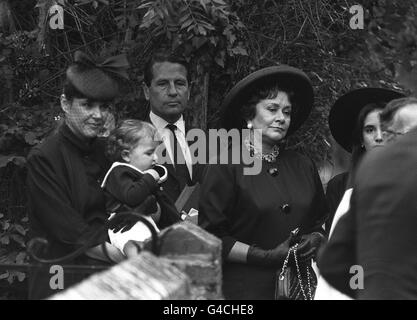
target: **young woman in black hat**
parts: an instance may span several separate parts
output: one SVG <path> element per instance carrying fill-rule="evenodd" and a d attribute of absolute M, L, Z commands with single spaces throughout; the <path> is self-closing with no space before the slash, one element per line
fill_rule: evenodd
<path fill-rule="evenodd" d="M 108 218 L 105 208 L 105 197 L 100 185 L 109 164 L 106 160 L 103 141 L 97 137 L 102 133 L 107 119 L 110 115 L 110 105 L 119 93 L 118 77 L 126 77 L 127 61 L 124 56 L 113 57 L 100 64 L 94 62 L 82 52 L 75 52 L 75 62 L 66 70 L 66 80 L 61 98 L 61 106 L 64 113 L 64 122 L 58 131 L 32 150 L 28 158 L 27 166 L 28 170 L 27 184 L 28 188 L 30 229 L 31 237 L 45 238 L 48 242 L 48 252 L 43 257 L 47 259 L 60 258 L 84 246 Z M 56 292 L 49 286 L 51 274 L 47 273 L 32 274 L 29 280 L 31 284 L 30 298 L 43 298 Z M 65 261 L 69 264 L 97 264 L 97 260 L 107 260 L 99 245 L 107 239 L 104 232 L 103 237 L 97 239 L 91 246 L 86 255 L 74 261 Z M 108 249 L 110 256 L 116 259 L 120 258 L 120 252 L 109 244 Z M 65 290 L 73 281 L 67 273 L 64 280 Z M 91 262 L 88 258 L 95 258 Z"/>
<path fill-rule="evenodd" d="M 314 163 L 307 157 L 284 148 L 283 143 L 286 136 L 298 129 L 308 116 L 313 104 L 313 90 L 309 79 L 301 70 L 287 66 L 278 66 L 263 69 L 253 73 L 238 83 L 228 94 L 223 105 L 223 126 L 227 129 L 238 129 L 249 128 L 261 133 L 261 141 L 256 141 L 256 134 L 252 133 L 243 138 L 242 146 L 231 146 L 228 160 L 237 148 L 243 147 L 242 153 L 248 152 L 259 159 L 262 163 L 261 173 L 254 175 L 245 175 L 243 161 L 237 164 L 218 164 L 209 166 L 201 192 L 204 196 L 200 200 L 199 224 L 207 230 L 222 239 L 225 264 L 223 268 L 223 293 L 227 299 L 274 299 L 277 271 L 281 269 L 291 246 L 296 242 L 295 235 L 297 228 L 299 233 L 297 255 L 300 261 L 311 261 L 324 239 L 322 226 L 326 217 L 326 204 L 321 182 Z"/>
<path fill-rule="evenodd" d="M 389 101 L 403 95 L 392 90 L 376 88 L 361 88 L 350 92 L 340 97 L 332 107 L 329 116 L 329 124 L 330 130 L 334 138 L 344 149 L 352 154 L 349 171 L 337 175 L 330 180 L 327 186 L 326 195 L 329 211 L 329 216 L 326 222 L 326 230 L 330 237 L 338 220 L 349 210 L 353 178 L 360 161 L 365 153 L 375 148 L 382 147 L 385 143 L 382 133 L 379 115 Z M 321 277 L 319 277 L 315 299 L 322 300 L 332 299 L 339 300 L 349 299 L 348 297 L 333 288 Z"/>
<path fill-rule="evenodd" d="M 417 299 L 416 265 L 417 258 L 415 242 L 416 223 L 415 214 L 416 203 L 415 180 L 415 147 L 416 135 L 409 131 L 413 128 L 413 114 L 408 113 L 403 117 L 396 113 L 399 108 L 416 105 L 417 100 L 413 98 L 403 98 L 389 101 L 380 116 L 384 131 L 384 139 L 388 142 L 385 147 L 375 152 L 369 152 L 358 167 L 354 177 L 354 184 L 348 211 L 340 215 L 340 208 L 343 204 L 345 197 L 337 210 L 329 243 L 321 255 L 319 263 L 320 270 L 326 280 L 335 288 L 355 299 Z M 390 138 L 405 135 L 393 143 Z M 397 127 L 391 127 L 394 116 Z M 355 268 L 355 282 L 352 273 Z M 408 128 L 402 127 L 406 123 Z M 339 221 L 335 220 L 340 216 Z"/>
<path fill-rule="evenodd" d="M 332 107 L 329 116 L 329 124 L 330 130 L 334 138 L 344 149 L 352 154 L 351 159 L 351 163 L 349 172 L 344 172 L 332 178 L 329 182 L 327 187 L 326 194 L 329 210 L 329 217 L 326 223 L 326 229 L 329 233 L 330 231 L 334 216 L 346 190 L 350 188 L 351 183 L 350 179 L 356 170 L 356 168 L 364 154 L 373 149 L 384 145 L 384 141 L 380 124 L 379 115 L 387 103 L 392 100 L 403 96 L 402 94 L 391 90 L 379 88 L 360 88 L 362 89 L 353 90 L 339 98 Z"/>

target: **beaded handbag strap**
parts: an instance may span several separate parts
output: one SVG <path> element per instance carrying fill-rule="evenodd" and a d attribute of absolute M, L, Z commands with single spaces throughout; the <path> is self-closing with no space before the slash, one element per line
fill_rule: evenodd
<path fill-rule="evenodd" d="M 306 300 L 313 300 L 313 297 L 311 287 L 310 279 L 311 277 L 310 272 L 308 266 L 306 268 L 307 272 L 307 286 L 308 290 L 307 295 L 304 289 L 299 266 L 297 256 L 297 250 L 298 244 L 295 244 L 289 249 L 279 276 L 279 280 L 283 280 L 284 278 L 284 273 L 288 265 L 288 263 L 291 253 L 293 253 L 296 266 L 297 278 L 305 301 Z"/>

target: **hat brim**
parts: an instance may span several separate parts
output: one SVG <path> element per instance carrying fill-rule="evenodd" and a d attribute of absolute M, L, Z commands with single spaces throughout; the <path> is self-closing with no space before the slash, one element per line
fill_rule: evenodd
<path fill-rule="evenodd" d="M 338 144 L 343 147 L 346 151 L 351 152 L 352 150 L 352 135 L 360 112 L 367 104 L 382 102 L 387 103 L 395 99 L 404 97 L 403 94 L 392 90 L 380 88 L 361 88 L 349 92 L 337 99 L 330 111 L 328 120 L 331 133 Z"/>
<path fill-rule="evenodd" d="M 304 72 L 299 69 L 285 65 L 279 65 L 262 69 L 252 73 L 237 83 L 226 96 L 221 107 L 222 113 L 221 123 L 223 128 L 229 130 L 233 128 L 241 129 L 246 126 L 246 118 L 244 120 L 240 111 L 243 104 L 246 103 L 252 94 L 254 89 L 261 87 L 266 84 L 271 84 L 276 83 L 281 86 L 286 90 L 291 90 L 294 94 L 294 100 L 297 106 L 297 112 L 292 116 L 290 126 L 287 135 L 291 134 L 299 128 L 308 117 L 313 107 L 314 97 L 313 89 L 309 78 Z"/>

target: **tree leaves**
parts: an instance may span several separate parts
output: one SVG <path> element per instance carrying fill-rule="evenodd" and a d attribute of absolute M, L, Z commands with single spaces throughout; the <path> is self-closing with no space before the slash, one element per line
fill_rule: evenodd
<path fill-rule="evenodd" d="M 24 236 L 26 235 L 26 231 L 23 226 L 19 225 L 20 224 L 15 224 L 14 227 L 17 232 Z"/>
<path fill-rule="evenodd" d="M 372 3 L 369 9 L 373 18 L 370 22 L 368 27 L 369 35 L 366 40 L 369 48 L 371 59 L 376 68 L 390 70 L 400 84 L 409 91 L 417 95 L 417 4 L 413 1 L 406 0 L 399 2 L 392 2 L 388 4 L 380 0 Z"/>
<path fill-rule="evenodd" d="M 109 5 L 109 1 L 107 0 L 76 0 L 75 3 L 79 5 L 86 5 L 90 4 L 94 7 L 93 8 L 97 9 L 97 8 L 99 4 L 100 3 L 104 5 Z"/>
<path fill-rule="evenodd" d="M 9 272 L 5 272 L 5 273 L 0 274 L 0 280 L 7 279 L 9 276 Z"/>
<path fill-rule="evenodd" d="M 407 68 L 403 65 L 399 65 L 397 68 L 397 77 L 396 77 L 401 84 L 408 90 L 414 93 L 415 94 L 417 94 L 417 67 L 411 68 Z"/>
<path fill-rule="evenodd" d="M 224 68 L 225 64 L 225 52 L 226 51 L 222 50 L 220 51 L 219 51 L 215 57 L 215 61 L 220 67 Z"/>
<path fill-rule="evenodd" d="M 31 131 L 27 132 L 24 136 L 24 140 L 30 145 L 34 145 L 38 142 L 36 138 L 37 138 L 37 136 L 34 132 Z"/>
<path fill-rule="evenodd" d="M 20 220 L 25 223 L 25 226 L 10 218 L 8 219 L 2 214 L 0 214 L 0 243 L 2 247 L 0 251 L 0 263 L 23 265 L 28 259 L 26 251 L 25 237 L 27 233 L 27 217 Z M 13 284 L 16 279 L 20 282 L 26 278 L 26 274 L 22 272 L 11 270 L 0 274 L 0 280 L 7 280 L 9 284 Z M 2 248 L 8 248 L 5 250 Z"/>
<path fill-rule="evenodd" d="M 11 236 L 10 234 L 10 239 L 11 239 L 16 242 L 16 243 L 20 245 L 20 247 L 25 248 L 26 246 L 25 240 L 24 237 L 20 236 L 16 234 L 12 234 Z"/>
<path fill-rule="evenodd" d="M 11 162 L 20 167 L 23 167 L 26 163 L 26 158 L 21 156 L 10 156 L 0 155 L 0 168 L 7 166 L 7 164 Z"/>
<path fill-rule="evenodd" d="M 236 44 L 238 38 L 241 38 L 242 30 L 244 26 L 237 17 L 235 13 L 231 11 L 229 6 L 224 1 L 204 0 L 175 0 L 168 2 L 162 0 L 158 0 L 151 2 L 144 0 L 138 8 L 145 10 L 140 28 L 148 30 L 163 43 L 163 37 L 171 42 L 171 46 L 177 50 L 181 51 L 190 59 L 191 55 L 202 54 L 201 60 L 212 60 L 218 65 L 224 67 L 227 56 L 232 57 L 236 55 L 247 55 L 247 51 L 242 43 Z M 207 49 L 204 52 L 199 50 L 203 47 Z"/>
<path fill-rule="evenodd" d="M 248 54 L 247 50 L 241 46 L 237 46 L 233 48 L 232 47 L 231 51 L 234 55 L 238 55 L 247 56 Z"/>
<path fill-rule="evenodd" d="M 0 244 L 4 245 L 8 245 L 10 243 L 10 239 L 9 236 L 5 235 L 7 236 L 4 236 L 0 237 Z"/>

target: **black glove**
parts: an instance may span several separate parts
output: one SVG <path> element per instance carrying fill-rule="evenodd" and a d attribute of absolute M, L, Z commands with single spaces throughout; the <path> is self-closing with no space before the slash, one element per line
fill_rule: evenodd
<path fill-rule="evenodd" d="M 247 263 L 260 266 L 268 266 L 281 267 L 288 253 L 289 249 L 293 244 L 294 240 L 296 236 L 293 234 L 291 234 L 290 237 L 280 244 L 275 248 L 270 250 L 264 250 L 254 246 L 250 246 L 247 255 Z"/>
<path fill-rule="evenodd" d="M 133 215 L 126 212 L 122 212 L 120 213 L 115 213 L 109 220 L 108 224 L 108 228 L 114 232 L 120 232 L 118 231 L 124 232 L 129 230 L 137 223 L 138 219 L 137 217 Z"/>
<path fill-rule="evenodd" d="M 141 214 L 148 216 L 154 213 L 158 210 L 157 206 L 156 197 L 153 195 L 149 195 L 142 203 L 141 205 L 135 208 L 135 211 Z"/>
<path fill-rule="evenodd" d="M 308 260 L 315 257 L 319 249 L 326 241 L 326 239 L 321 233 L 317 232 L 312 232 L 314 233 L 307 234 L 302 236 L 298 248 L 297 246 L 297 251 L 301 260 Z"/>
<path fill-rule="evenodd" d="M 123 232 L 130 230 L 137 222 L 139 219 L 134 214 L 129 214 L 125 211 L 126 212 L 115 213 L 109 221 L 108 227 L 115 233 L 120 231 Z M 156 197 L 153 195 L 149 195 L 139 206 L 135 208 L 132 212 L 136 212 L 136 213 L 148 216 L 154 213 L 158 210 L 157 206 Z"/>

